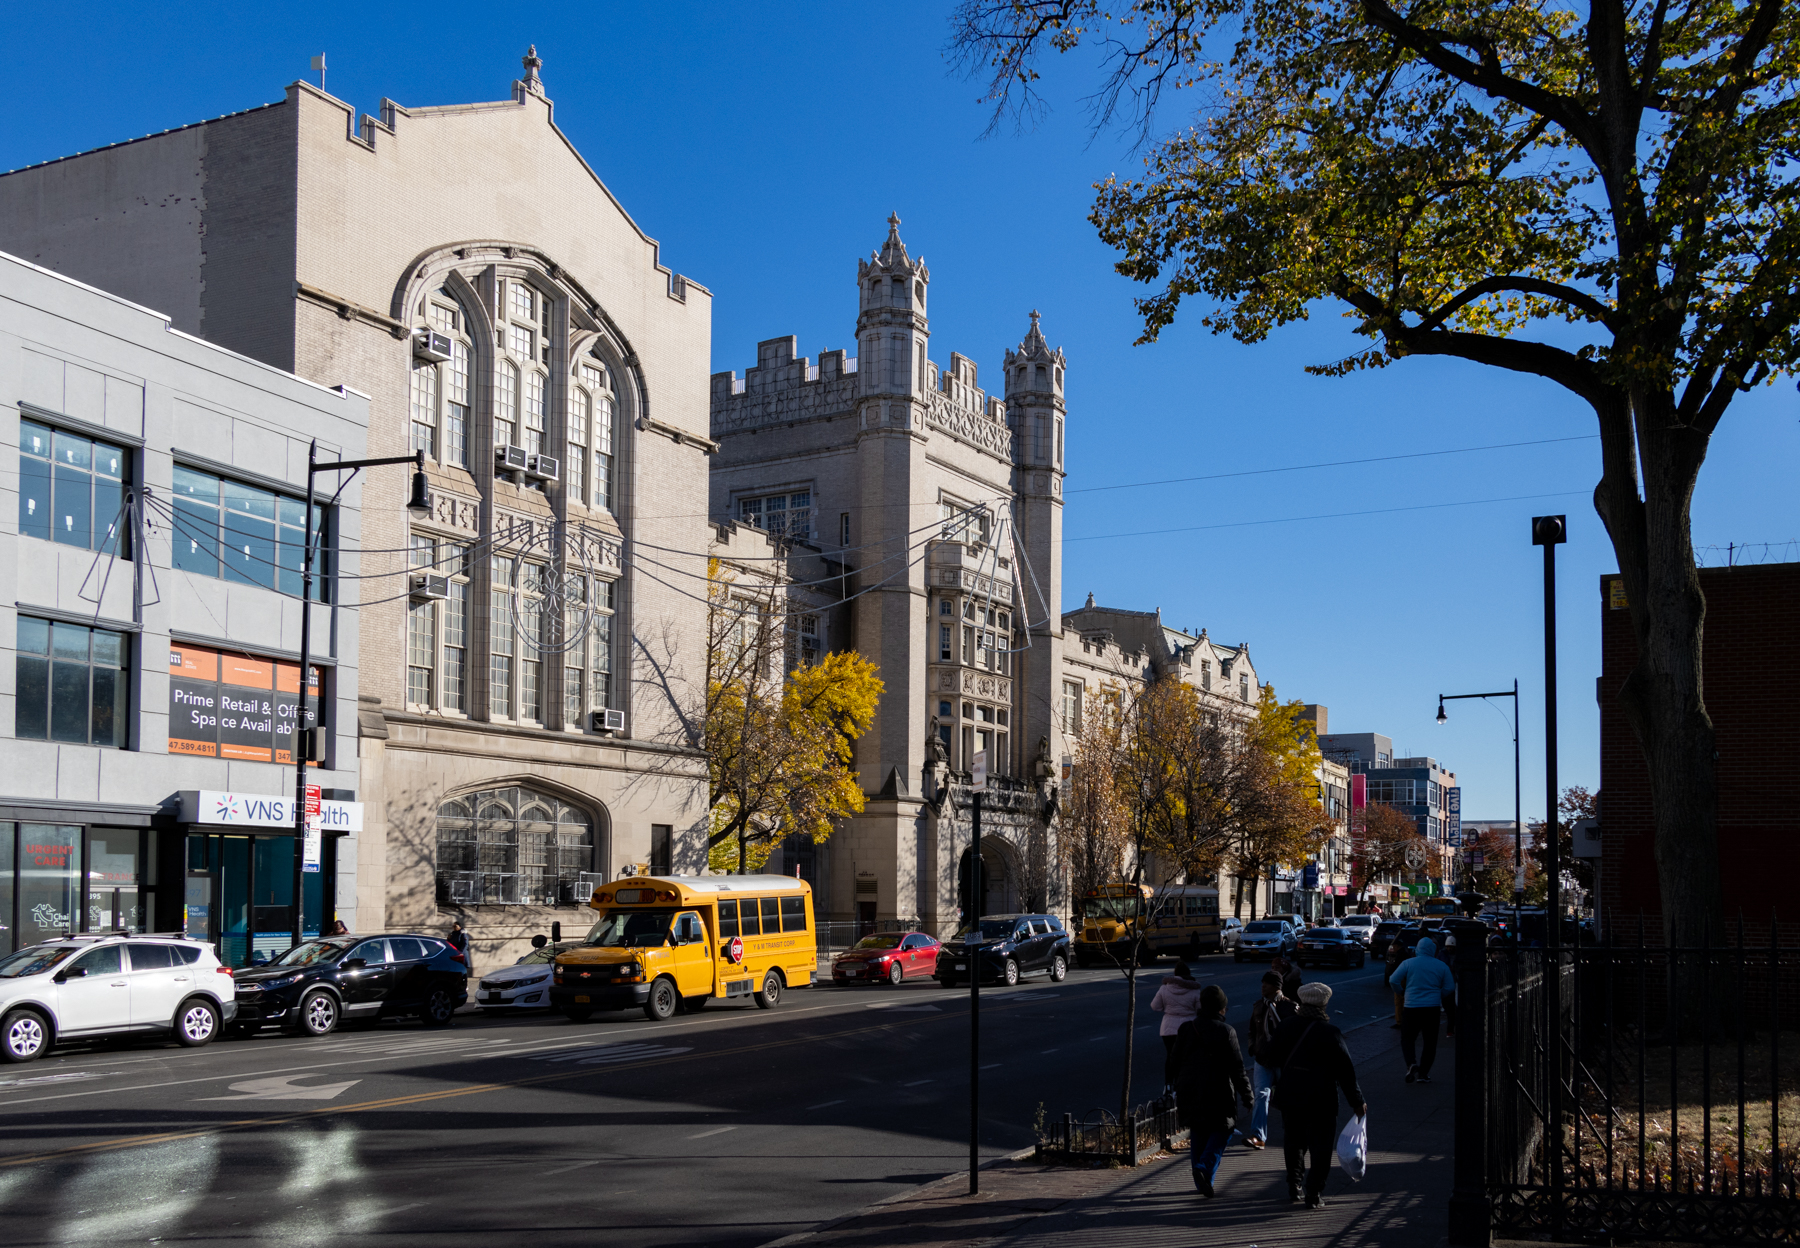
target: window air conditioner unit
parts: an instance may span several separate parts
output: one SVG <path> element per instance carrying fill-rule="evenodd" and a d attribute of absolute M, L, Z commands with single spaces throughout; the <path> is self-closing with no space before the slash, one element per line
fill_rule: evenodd
<path fill-rule="evenodd" d="M 527 468 L 529 458 L 524 448 L 507 445 L 495 447 L 496 470 L 502 472 L 523 473 Z"/>
<path fill-rule="evenodd" d="M 449 582 L 448 577 L 424 574 L 411 576 L 410 585 L 410 598 L 416 602 L 448 599 Z"/>
<path fill-rule="evenodd" d="M 622 732 L 625 728 L 625 716 L 623 711 L 611 709 L 598 709 L 591 712 L 592 727 L 595 731 L 610 732 Z"/>
<path fill-rule="evenodd" d="M 578 904 L 585 904 L 590 900 L 595 890 L 595 885 L 593 881 L 574 881 L 572 887 L 572 900 Z"/>
<path fill-rule="evenodd" d="M 451 339 L 446 335 L 433 331 L 426 330 L 418 333 L 413 340 L 415 359 L 436 363 L 450 361 L 452 353 Z"/>
<path fill-rule="evenodd" d="M 557 481 L 559 474 L 559 462 L 556 457 L 545 455 L 534 455 L 529 457 L 525 469 L 526 475 L 535 479 L 546 481 Z"/>

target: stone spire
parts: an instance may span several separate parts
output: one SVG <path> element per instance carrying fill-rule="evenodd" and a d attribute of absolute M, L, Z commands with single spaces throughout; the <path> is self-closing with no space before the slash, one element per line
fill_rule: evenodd
<path fill-rule="evenodd" d="M 889 268 L 910 264 L 910 259 L 907 250 L 898 232 L 901 221 L 896 213 L 891 213 L 888 219 L 889 233 L 878 254 L 883 265 Z"/>
<path fill-rule="evenodd" d="M 529 46 L 522 62 L 525 73 L 523 84 L 527 91 L 540 96 L 545 94 L 539 71 L 543 62 L 536 52 L 535 44 Z"/>

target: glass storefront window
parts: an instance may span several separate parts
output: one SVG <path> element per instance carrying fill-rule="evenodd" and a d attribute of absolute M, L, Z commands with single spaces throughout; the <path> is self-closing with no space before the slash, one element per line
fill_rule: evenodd
<path fill-rule="evenodd" d="M 22 947 L 75 930 L 81 883 L 80 849 L 82 828 L 78 825 L 18 824 L 17 877 L 17 947 Z"/>
<path fill-rule="evenodd" d="M 16 826 L 11 823 L 0 823 L 0 956 L 12 952 L 17 946 L 15 940 L 16 933 L 13 928 L 16 857 Z"/>
<path fill-rule="evenodd" d="M 101 829 L 89 829 L 87 843 L 87 930 L 97 932 L 120 930 L 139 932 L 145 931 L 145 913 L 139 886 L 141 881 L 140 832 L 135 829 Z"/>
<path fill-rule="evenodd" d="M 221 961 L 230 968 L 257 965 L 271 961 L 292 946 L 294 839 L 291 835 L 217 835 L 195 832 L 187 836 L 183 927 L 189 936 L 216 941 Z M 303 873 L 301 920 L 304 936 L 318 936 L 330 882 L 335 880 L 335 851 L 328 839 L 321 871 Z"/>

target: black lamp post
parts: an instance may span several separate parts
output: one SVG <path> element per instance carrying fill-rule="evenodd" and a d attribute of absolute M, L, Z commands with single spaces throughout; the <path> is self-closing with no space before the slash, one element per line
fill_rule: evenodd
<path fill-rule="evenodd" d="M 1557 762 L 1558 758 L 1555 548 L 1566 541 L 1566 517 L 1558 515 L 1535 517 L 1532 522 L 1533 543 L 1544 548 L 1544 614 L 1546 749 L 1546 853 L 1548 930 L 1546 944 L 1552 950 L 1561 946 L 1560 848 L 1557 822 L 1558 788 Z"/>
<path fill-rule="evenodd" d="M 292 944 L 297 948 L 303 941 L 304 850 L 306 834 L 306 768 L 315 753 L 323 757 L 322 712 L 310 728 L 305 727 L 307 694 L 310 686 L 310 642 L 315 539 L 312 527 L 314 504 L 314 477 L 320 472 L 355 472 L 363 468 L 411 463 L 414 467 L 410 496 L 406 505 L 409 513 L 428 514 L 431 505 L 423 450 L 404 456 L 318 463 L 316 439 L 309 448 L 301 602 L 302 606 L 299 710 L 294 753 L 296 767 L 294 825 L 295 833 L 293 877 Z M 332 500 L 334 504 L 351 478 L 342 479 Z M 323 539 L 322 525 L 318 538 Z"/>
<path fill-rule="evenodd" d="M 1512 690 L 1462 695 L 1440 695 L 1436 721 L 1440 726 L 1448 721 L 1444 703 L 1449 700 L 1482 699 L 1511 697 L 1514 707 L 1513 727 L 1514 731 L 1515 811 L 1515 882 L 1514 894 L 1515 912 L 1515 939 L 1517 938 L 1518 912 L 1523 900 L 1524 868 L 1522 840 L 1518 682 L 1515 678 Z"/>

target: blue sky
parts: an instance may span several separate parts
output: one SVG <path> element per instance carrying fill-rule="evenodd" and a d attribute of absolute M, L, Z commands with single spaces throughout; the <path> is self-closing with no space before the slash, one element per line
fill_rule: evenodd
<path fill-rule="evenodd" d="M 1421 360 L 1347 379 L 1313 379 L 1302 367 L 1343 356 L 1360 344 L 1332 307 L 1254 347 L 1205 335 L 1191 314 L 1150 347 L 1135 347 L 1134 293 L 1086 221 L 1094 180 L 1138 166 L 1117 135 L 1091 136 L 1079 100 L 1092 78 L 1084 56 L 1050 67 L 1051 115 L 1032 133 L 981 138 L 987 113 L 942 57 L 947 9 L 936 5 L 711 5 L 94 5 L 31 7 L 12 13 L 13 47 L 28 50 L 29 71 L 0 102 L 0 168 L 11 168 L 274 100 L 319 51 L 329 55 L 328 90 L 373 113 L 384 95 L 409 106 L 505 98 L 526 44 L 536 42 L 558 122 L 678 270 L 715 291 L 713 370 L 745 368 L 758 340 L 794 332 L 805 354 L 853 345 L 855 261 L 881 242 L 890 210 L 932 270 L 932 358 L 963 352 L 995 380 L 1003 350 L 1023 337 L 1031 308 L 1070 359 L 1065 599 L 1163 611 L 1165 621 L 1249 644 L 1259 672 L 1284 696 L 1329 705 L 1334 730 L 1385 732 L 1403 753 L 1429 753 L 1460 774 L 1468 818 L 1511 817 L 1511 734 L 1503 715 L 1466 702 L 1435 726 L 1436 694 L 1522 686 L 1527 817 L 1543 812 L 1542 555 L 1528 543 L 1530 515 L 1566 511 L 1571 541 L 1560 551 L 1562 781 L 1597 785 L 1598 576 L 1617 566 L 1588 497 L 1600 471 L 1595 440 L 1139 489 L 1081 492 L 1086 487 L 1593 434 L 1592 415 L 1551 385 L 1454 362 Z M 1786 383 L 1740 399 L 1716 439 L 1693 506 L 1696 546 L 1789 541 L 1800 536 L 1792 477 L 1800 441 L 1794 392 Z"/>

